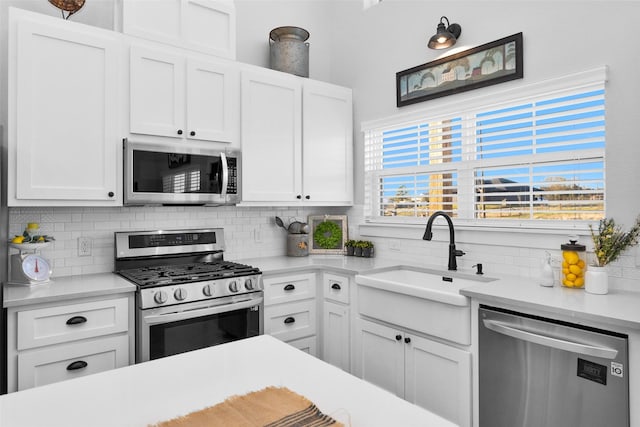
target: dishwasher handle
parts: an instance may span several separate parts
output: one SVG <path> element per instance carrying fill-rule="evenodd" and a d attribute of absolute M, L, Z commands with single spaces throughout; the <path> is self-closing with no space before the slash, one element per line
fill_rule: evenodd
<path fill-rule="evenodd" d="M 569 341 L 545 335 L 538 331 L 533 332 L 517 328 L 516 326 L 506 322 L 488 319 L 483 319 L 483 323 L 485 327 L 495 332 L 525 341 L 557 349 L 581 354 L 586 356 L 599 357 L 609 359 L 615 359 L 618 353 L 618 350 L 606 347 L 595 346 L 590 344 Z"/>

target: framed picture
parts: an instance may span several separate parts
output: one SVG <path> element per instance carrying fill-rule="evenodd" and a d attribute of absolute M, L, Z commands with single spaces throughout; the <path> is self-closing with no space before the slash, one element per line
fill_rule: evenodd
<path fill-rule="evenodd" d="M 343 254 L 348 232 L 346 215 L 309 215 L 308 222 L 310 228 L 309 249 L 309 253 L 324 254 Z"/>
<path fill-rule="evenodd" d="M 396 73 L 397 108 L 403 106 L 512 80 L 523 78 L 523 57 L 522 32 L 443 58 Z"/>

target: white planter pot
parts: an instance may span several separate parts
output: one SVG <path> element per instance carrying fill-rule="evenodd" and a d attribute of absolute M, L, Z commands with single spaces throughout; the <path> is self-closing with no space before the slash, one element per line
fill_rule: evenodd
<path fill-rule="evenodd" d="M 593 266 L 589 265 L 587 270 L 585 274 L 585 288 L 586 292 L 593 294 L 608 294 L 608 273 L 606 267 L 601 267 Z"/>

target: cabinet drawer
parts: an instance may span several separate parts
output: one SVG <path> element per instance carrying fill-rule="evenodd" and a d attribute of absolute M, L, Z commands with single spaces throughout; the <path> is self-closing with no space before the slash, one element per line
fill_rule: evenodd
<path fill-rule="evenodd" d="M 350 284 L 349 277 L 345 276 L 328 273 L 323 275 L 323 294 L 325 299 L 346 304 L 349 304 L 349 289 Z"/>
<path fill-rule="evenodd" d="M 265 277 L 263 280 L 264 287 L 265 305 L 270 305 L 306 299 L 315 297 L 316 289 L 315 273 L 305 273 L 307 274 L 291 275 L 280 277 Z"/>
<path fill-rule="evenodd" d="M 314 299 L 298 302 L 268 307 L 265 308 L 265 333 L 269 334 L 283 341 L 288 341 L 307 336 L 316 334 L 316 304 Z"/>
<path fill-rule="evenodd" d="M 82 339 L 95 337 L 127 331 L 129 321 L 128 304 L 129 298 L 123 298 L 95 301 L 84 303 L 50 307 L 17 312 L 17 349 L 21 350 Z"/>
<path fill-rule="evenodd" d="M 64 344 L 50 348 L 40 349 L 25 352 L 18 354 L 18 390 L 22 390 L 104 371 L 121 367 L 127 366 L 129 359 L 129 338 L 126 333 L 118 336 L 108 337 L 76 343 Z"/>

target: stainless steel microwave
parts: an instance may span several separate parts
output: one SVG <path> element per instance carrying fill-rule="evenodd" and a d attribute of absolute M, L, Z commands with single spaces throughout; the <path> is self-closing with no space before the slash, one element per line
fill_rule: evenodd
<path fill-rule="evenodd" d="M 232 205 L 241 202 L 240 185 L 240 152 L 236 150 L 222 150 L 188 147 L 176 144 L 159 144 L 131 141 L 124 138 L 124 205 Z"/>

